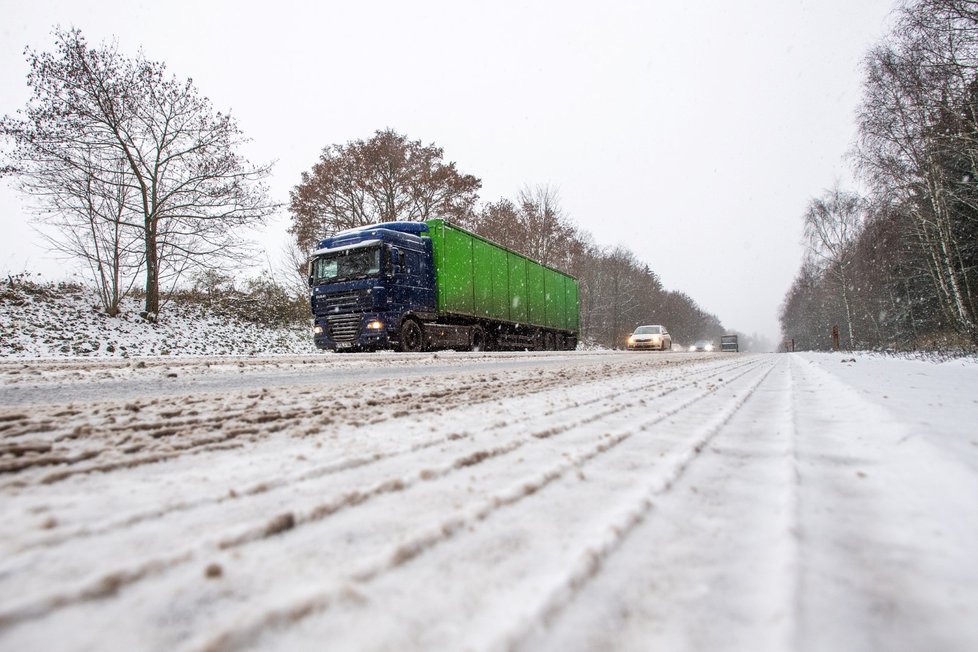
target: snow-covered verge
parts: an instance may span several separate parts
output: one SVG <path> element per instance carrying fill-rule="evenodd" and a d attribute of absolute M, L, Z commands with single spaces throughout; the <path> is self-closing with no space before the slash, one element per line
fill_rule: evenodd
<path fill-rule="evenodd" d="M 253 323 L 230 316 L 217 316 L 199 305 L 187 303 L 170 303 L 155 324 L 139 317 L 141 307 L 137 299 L 124 299 L 121 316 L 108 318 L 99 308 L 98 298 L 92 290 L 73 284 L 4 283 L 0 290 L 0 358 L 98 357 L 298 354 L 315 352 L 309 327 L 305 323 L 294 327 L 274 327 Z"/>
<path fill-rule="evenodd" d="M 162 362 L 138 366 L 113 361 L 0 363 L 0 479 L 0 649 L 121 650 L 713 650 L 978 650 L 978 429 L 978 364 L 941 364 L 853 355 L 758 355 L 573 352 L 569 353 L 372 355 L 188 361 L 170 371 Z"/>

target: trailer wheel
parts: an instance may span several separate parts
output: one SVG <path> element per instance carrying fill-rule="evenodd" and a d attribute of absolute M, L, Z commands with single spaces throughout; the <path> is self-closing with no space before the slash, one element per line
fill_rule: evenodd
<path fill-rule="evenodd" d="M 421 325 L 416 321 L 412 319 L 407 319 L 402 323 L 400 337 L 400 350 L 403 352 L 420 352 L 424 350 L 424 334 Z"/>
<path fill-rule="evenodd" d="M 480 352 L 486 350 L 486 338 L 484 330 L 478 326 L 473 326 L 470 332 L 470 350 L 474 352 Z"/>

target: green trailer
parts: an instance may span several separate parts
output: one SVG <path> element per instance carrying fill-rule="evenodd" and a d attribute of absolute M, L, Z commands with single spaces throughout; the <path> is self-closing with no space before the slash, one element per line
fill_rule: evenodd
<path fill-rule="evenodd" d="M 528 327 L 537 327 L 576 335 L 579 328 L 579 287 L 576 279 L 555 269 L 548 267 L 472 233 L 439 219 L 427 221 L 433 254 L 438 310 L 442 315 L 498 322 Z"/>

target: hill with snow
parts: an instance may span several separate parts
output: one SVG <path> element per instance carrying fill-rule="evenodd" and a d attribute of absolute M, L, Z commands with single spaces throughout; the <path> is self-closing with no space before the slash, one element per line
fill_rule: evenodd
<path fill-rule="evenodd" d="M 141 303 L 135 298 L 125 298 L 120 316 L 110 318 L 100 309 L 98 297 L 91 289 L 72 283 L 37 283 L 22 279 L 7 279 L 0 288 L 0 358 L 10 358 L 167 356 L 307 354 L 316 352 L 308 322 L 295 322 L 285 325 L 273 325 L 250 320 L 196 302 L 171 300 L 154 324 L 140 317 Z M 247 314 L 247 306 L 235 312 Z"/>

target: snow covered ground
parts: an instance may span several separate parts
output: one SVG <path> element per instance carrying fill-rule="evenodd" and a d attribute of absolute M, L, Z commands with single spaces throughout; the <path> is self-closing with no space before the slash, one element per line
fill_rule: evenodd
<path fill-rule="evenodd" d="M 0 361 L 0 649 L 7 650 L 650 650 L 976 650 L 978 634 L 978 364 L 918 362 L 860 355 L 571 352 L 526 354 L 383 354 L 181 359 Z"/>
<path fill-rule="evenodd" d="M 202 306 L 186 302 L 169 302 L 157 323 L 150 323 L 140 317 L 141 303 L 132 297 L 122 300 L 122 314 L 112 319 L 101 311 L 97 295 L 90 288 L 64 283 L 35 283 L 28 281 L 0 282 L 0 358 L 21 358 L 112 357 L 233 355 L 310 354 L 315 352 L 309 324 L 299 324 L 294 327 L 271 327 L 224 315 L 218 315 Z"/>

